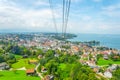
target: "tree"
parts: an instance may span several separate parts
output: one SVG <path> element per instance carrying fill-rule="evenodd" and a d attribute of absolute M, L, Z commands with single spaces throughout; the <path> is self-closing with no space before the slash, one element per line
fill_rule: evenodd
<path fill-rule="evenodd" d="M 80 74 L 76 77 L 78 78 L 74 80 L 88 80 L 88 76 L 84 73 Z"/>
<path fill-rule="evenodd" d="M 47 60 L 43 58 L 40 60 L 40 63 L 43 67 L 47 62 Z"/>
<path fill-rule="evenodd" d="M 0 56 L 0 63 L 5 61 L 3 56 Z"/>
<path fill-rule="evenodd" d="M 117 79 L 115 80 L 120 80 L 120 68 L 119 68 L 113 72 L 113 76 Z"/>
<path fill-rule="evenodd" d="M 11 53 L 20 55 L 22 51 L 22 48 L 17 45 L 12 45 L 8 46 L 8 51 Z"/>
<path fill-rule="evenodd" d="M 77 64 L 73 66 L 71 71 L 70 76 L 72 79 L 73 80 L 77 80 L 78 79 L 77 76 L 80 76 L 76 74 L 81 73 L 80 70 L 80 68 L 83 66 L 79 63 L 75 63 Z"/>
<path fill-rule="evenodd" d="M 87 66 L 83 66 L 79 63 L 75 64 L 71 70 L 70 76 L 72 79 L 73 80 L 97 80 L 96 76 L 95 78 L 95 73 L 88 67 Z M 91 78 L 90 79 L 90 77 L 91 77 Z"/>
<path fill-rule="evenodd" d="M 104 56 L 101 54 L 97 54 L 97 60 L 98 60 L 102 57 Z"/>
<path fill-rule="evenodd" d="M 98 80 L 95 76 L 95 74 L 94 73 L 90 73 L 88 77 L 88 80 Z"/>
<path fill-rule="evenodd" d="M 31 51 L 24 47 L 22 53 L 23 54 L 31 55 Z"/>
<path fill-rule="evenodd" d="M 45 66 L 47 69 L 48 74 L 55 74 L 55 73 L 57 70 L 58 63 L 52 60 L 48 62 Z"/>
<path fill-rule="evenodd" d="M 0 48 L 0 54 L 1 56 L 4 52 L 5 51 Z"/>
<path fill-rule="evenodd" d="M 4 56 L 5 61 L 7 61 L 9 63 L 15 63 L 16 61 L 16 59 L 14 55 L 10 53 L 10 54 Z"/>
<path fill-rule="evenodd" d="M 42 50 L 43 49 L 38 49 L 36 53 L 39 54 L 44 55 L 44 54 Z"/>
<path fill-rule="evenodd" d="M 49 50 L 45 53 L 45 57 L 54 57 L 54 53 L 53 50 Z"/>

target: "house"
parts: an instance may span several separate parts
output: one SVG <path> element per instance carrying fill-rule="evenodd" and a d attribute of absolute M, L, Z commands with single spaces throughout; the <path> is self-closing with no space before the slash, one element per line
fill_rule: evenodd
<path fill-rule="evenodd" d="M 42 73 L 47 72 L 47 69 L 44 67 L 42 67 L 41 71 Z"/>
<path fill-rule="evenodd" d="M 79 60 L 81 64 L 84 64 L 85 62 L 85 60 L 80 60 L 82 59 Z"/>
<path fill-rule="evenodd" d="M 113 56 L 114 59 L 119 59 L 119 56 Z"/>
<path fill-rule="evenodd" d="M 55 57 L 59 57 L 59 54 L 54 54 Z"/>
<path fill-rule="evenodd" d="M 72 45 L 71 50 L 76 53 L 77 52 L 79 52 L 79 47 L 77 46 L 73 46 Z"/>
<path fill-rule="evenodd" d="M 98 73 L 100 68 L 97 66 L 93 68 L 93 71 L 96 73 Z"/>
<path fill-rule="evenodd" d="M 103 51 L 102 54 L 104 55 L 108 55 L 108 51 Z"/>
<path fill-rule="evenodd" d="M 36 60 L 29 60 L 28 63 L 31 64 L 37 64 L 39 62 Z"/>
<path fill-rule="evenodd" d="M 36 74 L 36 73 L 35 69 L 27 69 L 26 71 L 26 75 L 31 75 L 32 76 Z"/>
<path fill-rule="evenodd" d="M 4 63 L 0 63 L 0 70 L 6 70 L 10 68 L 10 67 L 7 63 L 3 62 Z"/>
<path fill-rule="evenodd" d="M 112 78 L 112 73 L 109 71 L 105 71 L 104 74 L 104 76 L 108 78 Z"/>
<path fill-rule="evenodd" d="M 38 55 L 38 59 L 41 59 L 43 57 L 40 53 L 40 55 Z"/>
<path fill-rule="evenodd" d="M 87 54 L 83 54 L 82 53 L 81 58 L 88 58 L 89 55 Z"/>
<path fill-rule="evenodd" d="M 26 55 L 21 56 L 24 58 L 28 58 L 28 55 L 24 54 Z"/>
<path fill-rule="evenodd" d="M 42 80 L 54 80 L 54 76 L 50 75 L 46 75 Z"/>
<path fill-rule="evenodd" d="M 114 64 L 114 65 L 108 67 L 109 70 L 111 71 L 116 70 L 118 65 Z"/>
<path fill-rule="evenodd" d="M 104 54 L 103 58 L 106 60 L 110 59 L 109 58 L 108 55 Z"/>
<path fill-rule="evenodd" d="M 88 66 L 92 67 L 91 68 L 95 66 L 96 66 L 95 61 L 87 61 L 86 64 L 87 62 Z"/>

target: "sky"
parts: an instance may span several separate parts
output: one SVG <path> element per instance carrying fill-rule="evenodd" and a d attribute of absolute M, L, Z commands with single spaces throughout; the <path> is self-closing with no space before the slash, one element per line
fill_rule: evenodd
<path fill-rule="evenodd" d="M 120 0 L 72 0 L 71 5 L 69 19 L 67 30 L 67 32 L 72 33 L 87 33 L 106 34 L 120 34 Z M 49 0 L 0 0 L 0 32 L 56 32 L 54 25 L 52 16 L 52 12 L 49 6 Z M 53 8 L 57 26 L 58 33 L 62 31 L 62 0 L 52 0 L 53 2 Z"/>

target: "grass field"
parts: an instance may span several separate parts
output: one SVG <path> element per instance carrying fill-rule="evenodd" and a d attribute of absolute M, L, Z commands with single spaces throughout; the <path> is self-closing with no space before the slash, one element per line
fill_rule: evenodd
<path fill-rule="evenodd" d="M 40 80 L 40 78 L 39 77 L 27 76 L 26 75 L 25 71 L 23 71 L 19 70 L 19 71 L 14 72 L 16 71 L 0 71 L 0 80 Z"/>
<path fill-rule="evenodd" d="M 22 59 L 22 56 L 19 55 L 15 55 L 15 57 L 17 60 Z"/>
<path fill-rule="evenodd" d="M 31 59 L 29 58 L 25 59 L 23 59 L 17 60 L 19 61 L 11 65 L 13 66 L 10 66 L 14 69 L 16 69 L 24 67 L 28 69 L 31 68 L 35 68 L 35 65 L 33 64 L 28 64 L 28 61 Z"/>
<path fill-rule="evenodd" d="M 105 60 L 101 58 L 100 58 L 97 63 L 98 63 L 99 66 L 102 66 L 112 64 L 120 64 L 120 61 L 115 61 L 109 60 Z"/>

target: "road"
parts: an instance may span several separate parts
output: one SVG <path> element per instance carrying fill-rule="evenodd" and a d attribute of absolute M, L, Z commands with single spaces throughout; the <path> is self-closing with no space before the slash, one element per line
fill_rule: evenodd
<path fill-rule="evenodd" d="M 37 72 L 39 71 L 37 70 L 40 65 L 40 64 L 39 62 L 35 68 L 36 71 L 38 75 L 41 79 L 43 79 L 43 75 L 42 77 L 41 73 Z"/>

